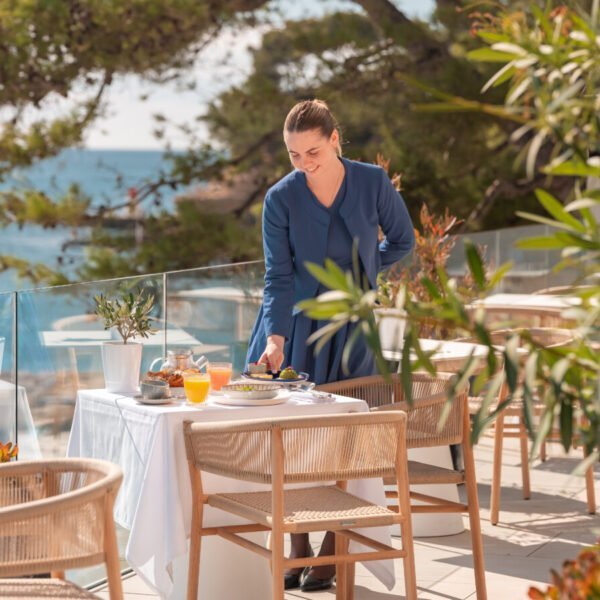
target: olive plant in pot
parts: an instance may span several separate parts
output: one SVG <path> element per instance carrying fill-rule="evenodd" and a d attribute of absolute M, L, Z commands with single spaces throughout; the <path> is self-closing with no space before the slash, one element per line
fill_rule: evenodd
<path fill-rule="evenodd" d="M 114 341 L 104 342 L 102 346 L 102 359 L 106 390 L 115 393 L 137 393 L 139 389 L 139 378 L 142 354 L 142 345 L 131 340 L 137 337 L 147 338 L 151 334 L 157 331 L 151 327 L 150 318 L 150 313 L 154 305 L 154 295 L 146 295 L 142 290 L 136 293 L 125 292 L 116 298 L 109 298 L 101 294 L 95 297 L 96 307 L 96 314 L 104 320 L 104 329 L 115 329 L 122 341 Z"/>

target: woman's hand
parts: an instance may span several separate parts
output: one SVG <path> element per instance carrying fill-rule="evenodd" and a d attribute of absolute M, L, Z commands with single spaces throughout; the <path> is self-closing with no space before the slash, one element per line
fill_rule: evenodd
<path fill-rule="evenodd" d="M 265 349 L 258 362 L 267 364 L 267 368 L 273 371 L 280 371 L 284 358 L 284 349 L 285 337 L 278 335 L 272 335 L 267 338 L 267 344 Z"/>

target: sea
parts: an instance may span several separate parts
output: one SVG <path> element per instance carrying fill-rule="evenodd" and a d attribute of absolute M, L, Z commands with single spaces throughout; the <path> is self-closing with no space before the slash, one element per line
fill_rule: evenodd
<path fill-rule="evenodd" d="M 29 168 L 14 170 L 6 181 L 0 183 L 0 191 L 12 189 L 21 190 L 31 188 L 42 190 L 52 198 L 56 198 L 68 191 L 71 184 L 76 184 L 90 197 L 93 206 L 116 206 L 126 201 L 129 189 L 140 188 L 146 181 L 153 180 L 163 170 L 168 169 L 169 163 L 164 152 L 155 150 L 113 150 L 67 149 L 56 156 L 42 161 Z M 60 227 L 49 229 L 30 225 L 20 228 L 15 223 L 0 229 L 0 256 L 9 255 L 61 269 L 70 274 L 83 259 L 83 249 L 80 245 L 69 246 L 64 254 L 62 248 L 65 243 L 73 239 L 74 233 L 70 228 Z M 0 272 L 0 293 L 36 287 L 30 280 L 19 278 L 14 271 Z M 174 197 L 183 190 L 163 190 L 160 208 L 171 211 L 174 206 Z M 158 210 L 158 206 L 142 206 L 141 210 L 147 213 Z"/>

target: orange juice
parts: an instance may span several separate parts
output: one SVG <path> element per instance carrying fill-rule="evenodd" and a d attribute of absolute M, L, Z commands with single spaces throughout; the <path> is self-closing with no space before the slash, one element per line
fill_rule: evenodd
<path fill-rule="evenodd" d="M 210 386 L 210 381 L 208 376 L 204 374 L 195 374 L 193 375 L 188 375 L 184 377 L 184 388 L 186 397 L 189 402 L 196 403 L 203 403 L 208 395 Z"/>
<path fill-rule="evenodd" d="M 207 370 L 210 380 L 211 389 L 215 391 L 220 391 L 221 387 L 229 383 L 232 376 L 232 363 L 209 363 Z"/>

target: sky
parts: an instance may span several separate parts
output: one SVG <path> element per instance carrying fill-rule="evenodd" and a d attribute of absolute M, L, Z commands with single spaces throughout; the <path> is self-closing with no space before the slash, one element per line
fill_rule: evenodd
<path fill-rule="evenodd" d="M 176 83 L 154 85 L 132 76 L 121 77 L 112 84 L 106 97 L 106 116 L 98 120 L 90 129 L 85 140 L 85 147 L 96 149 L 143 149 L 154 150 L 164 148 L 165 141 L 154 138 L 155 121 L 153 115 L 161 113 L 180 123 L 192 124 L 207 102 L 232 85 L 241 82 L 251 70 L 251 56 L 247 49 L 260 45 L 261 31 L 253 29 L 240 34 L 227 31 L 221 35 L 201 53 L 189 78 L 197 84 L 194 90 L 181 89 Z M 356 7 L 354 3 L 342 0 L 324 2 L 320 0 L 280 0 L 287 18 L 296 18 L 319 15 L 324 9 Z M 427 19 L 434 6 L 434 0 L 395 0 L 395 4 L 408 15 Z M 173 148 L 185 147 L 185 137 L 172 129 L 166 133 Z M 211 69 L 210 64 L 217 64 L 229 53 L 227 66 Z M 199 124 L 198 136 L 203 134 Z M 141 101 L 140 96 L 146 96 L 147 100 Z"/>

